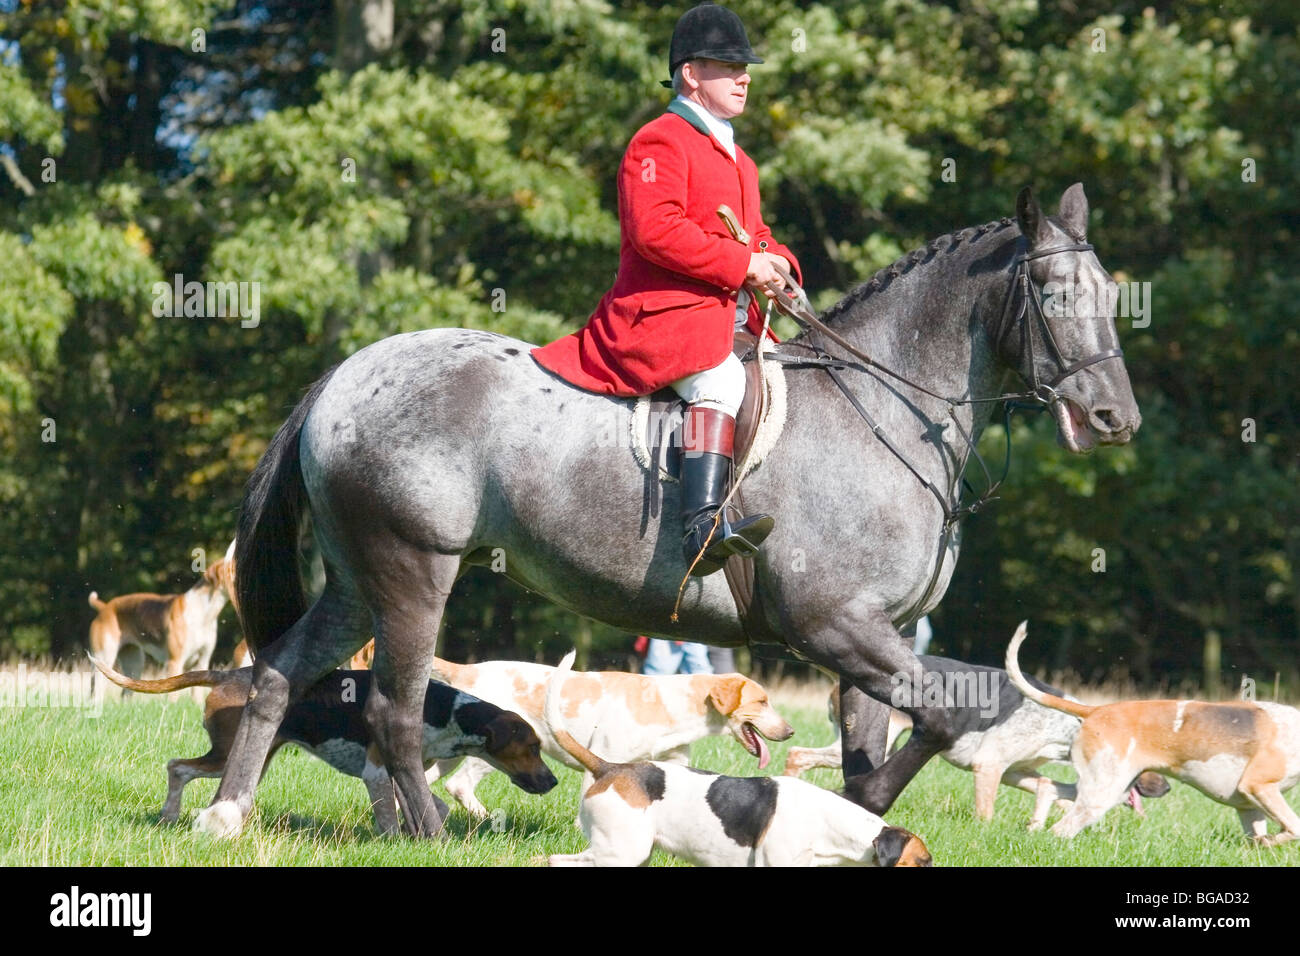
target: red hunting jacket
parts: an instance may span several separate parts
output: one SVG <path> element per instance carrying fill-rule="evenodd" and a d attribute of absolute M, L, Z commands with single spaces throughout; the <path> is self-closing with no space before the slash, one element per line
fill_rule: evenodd
<path fill-rule="evenodd" d="M 765 239 L 767 251 L 787 258 L 800 282 L 799 264 L 788 248 L 775 242 L 761 217 L 757 165 L 736 145 L 736 162 L 697 119 L 678 104 L 670 104 L 669 112 L 647 124 L 632 138 L 622 161 L 618 185 L 621 237 L 620 264 L 614 285 L 605 295 L 583 329 L 531 352 L 539 364 L 582 389 L 620 396 L 647 395 L 687 375 L 720 365 L 731 351 L 738 290 L 743 287 L 751 255 Z M 716 211 L 720 203 L 730 206 L 751 238 L 748 249 L 732 238 Z M 757 302 L 750 302 L 748 328 L 757 335 L 762 329 L 762 314 Z"/>

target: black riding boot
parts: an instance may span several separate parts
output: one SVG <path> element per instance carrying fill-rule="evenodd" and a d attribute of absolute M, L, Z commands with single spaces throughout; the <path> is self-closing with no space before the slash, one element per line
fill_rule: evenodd
<path fill-rule="evenodd" d="M 755 555 L 760 545 L 773 529 L 773 518 L 764 514 L 756 514 L 731 522 L 723 515 L 715 528 L 714 519 L 726 494 L 732 460 L 735 420 L 719 410 L 690 406 L 684 428 L 685 439 L 680 474 L 682 489 L 681 510 L 684 529 L 683 554 L 688 568 L 708 540 L 708 546 L 691 572 L 693 576 L 703 576 L 716 572 L 732 554 Z"/>

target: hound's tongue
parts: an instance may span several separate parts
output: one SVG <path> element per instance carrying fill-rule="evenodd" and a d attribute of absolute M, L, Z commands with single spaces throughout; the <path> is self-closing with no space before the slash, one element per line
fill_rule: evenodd
<path fill-rule="evenodd" d="M 770 752 L 763 738 L 751 724 L 745 724 L 742 729 L 747 741 L 752 744 L 751 749 L 756 750 L 759 761 L 759 769 L 765 769 L 771 758 Z"/>

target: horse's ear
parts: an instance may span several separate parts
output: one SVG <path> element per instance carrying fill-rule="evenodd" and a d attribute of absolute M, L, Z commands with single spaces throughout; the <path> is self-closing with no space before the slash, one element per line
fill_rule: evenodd
<path fill-rule="evenodd" d="M 1032 248 L 1050 237 L 1050 229 L 1036 199 L 1033 194 L 1031 187 L 1024 187 L 1017 197 L 1017 218 L 1021 232 L 1027 239 Z"/>
<path fill-rule="evenodd" d="M 1066 190 L 1061 198 L 1058 215 L 1070 234 L 1079 241 L 1084 241 L 1086 237 L 1087 224 L 1089 209 L 1088 203 L 1081 183 L 1075 183 Z"/>

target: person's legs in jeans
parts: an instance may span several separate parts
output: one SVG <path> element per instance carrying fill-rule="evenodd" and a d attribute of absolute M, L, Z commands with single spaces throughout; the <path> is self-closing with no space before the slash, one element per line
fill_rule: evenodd
<path fill-rule="evenodd" d="M 699 643 L 687 642 L 682 645 L 683 658 L 682 671 L 687 674 L 713 674 L 713 668 L 709 659 L 707 646 Z"/>
<path fill-rule="evenodd" d="M 682 651 L 677 642 L 655 638 L 650 638 L 642 672 L 646 675 L 669 675 L 676 674 L 682 660 Z"/>

